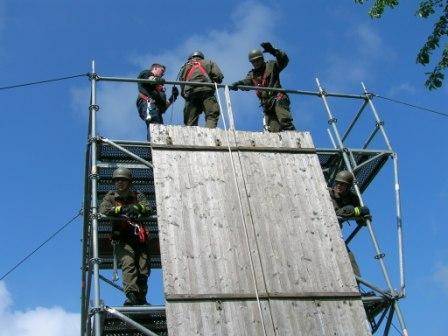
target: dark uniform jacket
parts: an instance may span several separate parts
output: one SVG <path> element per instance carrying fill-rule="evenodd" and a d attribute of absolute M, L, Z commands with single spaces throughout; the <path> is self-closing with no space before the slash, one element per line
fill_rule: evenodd
<path fill-rule="evenodd" d="M 359 207 L 360 205 L 359 199 L 357 195 L 353 192 L 349 190 L 342 195 L 338 193 L 332 188 L 328 188 L 334 208 L 340 224 L 342 226 L 343 221 L 356 218 L 357 222 L 362 220 L 359 216 L 355 216 L 352 212 L 347 213 L 343 208 L 346 206 Z"/>
<path fill-rule="evenodd" d="M 115 212 L 115 207 L 120 206 L 124 206 L 134 204 L 140 204 L 143 208 L 145 213 L 150 213 L 150 208 L 149 203 L 144 195 L 140 192 L 130 191 L 126 194 L 121 196 L 115 191 L 109 191 L 104 197 L 101 203 L 99 208 L 99 212 L 104 215 L 114 217 L 118 215 Z M 137 238 L 134 233 L 134 228 L 130 225 L 124 220 L 122 221 L 118 220 L 113 222 L 112 227 L 112 234 L 113 238 L 117 238 L 124 241 L 137 241 Z"/>
<path fill-rule="evenodd" d="M 335 192 L 336 191 L 332 188 L 328 188 L 331 198 L 335 211 L 339 210 L 345 206 L 350 205 L 354 207 L 356 207 L 360 206 L 360 204 L 358 196 L 353 192 L 349 190 L 345 193 L 346 194 L 341 195 Z"/>
<path fill-rule="evenodd" d="M 219 67 L 216 63 L 210 60 L 204 59 L 192 59 L 183 65 L 179 72 L 178 79 L 182 81 L 197 81 L 194 79 L 187 79 L 186 77 L 193 65 L 192 62 L 196 61 L 200 62 L 202 66 L 206 73 L 205 79 L 202 81 L 212 83 L 222 83 L 224 76 Z M 181 95 L 186 99 L 192 95 L 203 92 L 208 92 L 212 93 L 216 90 L 211 86 L 197 86 L 181 85 Z"/>
<path fill-rule="evenodd" d="M 253 69 L 249 71 L 245 79 L 238 81 L 233 84 L 237 85 L 256 86 L 281 88 L 280 78 L 279 76 L 281 71 L 288 65 L 289 59 L 286 53 L 278 49 L 277 48 L 275 54 L 276 60 L 265 61 L 265 65 L 259 69 Z M 271 105 L 273 98 L 281 99 L 284 98 L 287 94 L 269 91 L 257 91 L 257 95 L 260 100 L 262 106 Z"/>
<path fill-rule="evenodd" d="M 147 97 L 154 100 L 156 106 L 159 113 L 164 113 L 167 108 L 167 100 L 164 85 L 158 84 L 138 83 L 139 96 L 137 99 L 137 107 L 139 104 L 139 100 Z M 138 79 L 155 79 L 155 78 L 150 70 L 144 70 L 138 75 Z M 144 112 L 139 109 L 139 113 L 141 118 L 145 121 L 146 115 L 141 115 Z"/>

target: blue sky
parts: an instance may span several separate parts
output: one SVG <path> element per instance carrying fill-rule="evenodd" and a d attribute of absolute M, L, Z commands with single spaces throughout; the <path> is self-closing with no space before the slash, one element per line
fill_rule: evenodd
<path fill-rule="evenodd" d="M 0 86 L 88 72 L 92 58 L 97 61 L 97 72 L 102 75 L 136 77 L 139 72 L 153 62 L 161 62 L 168 66 L 167 78 L 174 78 L 186 55 L 193 50 L 200 49 L 221 66 L 227 83 L 238 80 L 248 72 L 247 52 L 267 39 L 288 53 L 291 62 L 282 75 L 283 86 L 290 88 L 316 90 L 314 79 L 317 75 L 329 91 L 361 93 L 360 81 L 364 81 L 372 92 L 445 111 L 447 88 L 430 93 L 424 87 L 424 72 L 431 70 L 415 64 L 415 55 L 431 29 L 431 24 L 415 17 L 416 3 L 405 2 L 376 22 L 367 16 L 368 7 L 356 5 L 351 1 L 220 1 L 171 1 L 157 4 L 147 1 L 124 2 L 120 1 L 10 1 L 0 0 Z M 0 137 L 4 153 L 0 173 L 2 180 L 2 234 L 0 238 L 0 274 L 4 272 L 80 209 L 83 196 L 83 172 L 89 85 L 86 78 L 52 84 L 0 91 L 1 116 Z M 404 219 L 407 286 L 408 297 L 400 303 L 411 335 L 446 335 L 445 304 L 448 297 L 447 229 L 443 219 L 448 193 L 448 180 L 441 167 L 446 167 L 447 119 L 376 99 L 376 105 L 383 118 L 394 148 L 399 154 Z M 8 325 L 0 334 L 41 335 L 31 330 L 38 325 L 44 335 L 75 335 L 79 314 L 81 238 L 82 223 L 77 221 L 0 284 L 0 325 Z M 145 131 L 135 109 L 136 86 L 100 83 L 98 94 L 100 133 L 111 138 L 145 139 Z M 365 193 L 365 199 L 373 212 L 375 229 L 387 257 L 395 285 L 398 286 L 392 176 L 389 164 Z M 327 123 L 321 100 L 308 97 L 292 97 L 293 113 L 297 128 L 311 131 L 317 147 L 331 147 L 326 132 Z M 237 128 L 247 130 L 260 130 L 261 116 L 254 94 L 232 93 Z M 379 269 L 371 259 L 374 252 L 364 231 L 354 245 L 364 275 L 382 284 Z M 342 127 L 351 118 L 358 105 L 331 101 Z M 374 126 L 370 118 L 365 118 L 360 129 L 355 132 L 350 145 L 359 146 Z M 153 272 L 150 302 L 162 303 L 160 272 Z M 180 123 L 183 103 L 181 99 L 167 113 L 166 120 Z M 106 303 L 117 304 L 123 300 L 114 290 L 104 290 Z M 46 322 L 49 315 L 54 324 Z"/>

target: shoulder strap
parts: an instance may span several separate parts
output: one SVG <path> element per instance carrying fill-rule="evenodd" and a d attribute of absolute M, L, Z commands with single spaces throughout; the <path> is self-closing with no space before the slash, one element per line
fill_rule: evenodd
<path fill-rule="evenodd" d="M 197 70 L 199 70 L 209 81 L 209 77 L 205 68 L 202 63 L 202 61 L 198 61 L 194 60 L 196 61 L 190 61 L 188 64 L 190 67 L 185 76 L 184 80 L 187 81 L 191 78 L 194 71 Z"/>

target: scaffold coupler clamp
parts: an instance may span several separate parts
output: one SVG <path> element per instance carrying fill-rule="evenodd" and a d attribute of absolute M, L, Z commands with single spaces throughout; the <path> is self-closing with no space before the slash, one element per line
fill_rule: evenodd
<path fill-rule="evenodd" d="M 99 80 L 100 78 L 97 73 L 89 73 L 87 74 L 90 80 Z"/>
<path fill-rule="evenodd" d="M 104 310 L 104 306 L 99 306 L 101 307 L 95 307 L 91 308 L 89 312 L 89 316 L 91 317 L 98 313 L 102 313 Z"/>
<path fill-rule="evenodd" d="M 90 264 L 98 264 L 98 265 L 102 263 L 102 259 L 100 258 L 91 258 L 89 261 Z"/>
<path fill-rule="evenodd" d="M 375 94 L 371 92 L 366 92 L 365 95 L 367 100 L 371 100 L 374 96 L 375 98 Z"/>
<path fill-rule="evenodd" d="M 99 213 L 96 213 L 94 214 L 91 209 L 89 216 L 91 220 L 95 220 L 93 219 L 100 220 L 102 217 L 103 219 L 103 215 Z"/>

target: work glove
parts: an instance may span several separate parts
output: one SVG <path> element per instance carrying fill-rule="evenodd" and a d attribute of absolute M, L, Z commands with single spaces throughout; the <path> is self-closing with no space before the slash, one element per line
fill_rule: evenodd
<path fill-rule="evenodd" d="M 177 87 L 175 86 L 172 87 L 171 95 L 168 100 L 169 100 L 170 103 L 172 103 L 177 100 L 179 93 L 179 91 Z"/>
<path fill-rule="evenodd" d="M 116 206 L 112 208 L 110 212 L 110 215 L 119 215 L 123 213 L 123 207 L 121 206 Z"/>
<path fill-rule="evenodd" d="M 349 217 L 354 217 L 355 215 L 355 207 L 351 205 L 347 205 L 337 210 L 336 213 L 338 217 L 346 218 Z"/>
<path fill-rule="evenodd" d="M 133 204 L 125 207 L 123 211 L 124 214 L 131 219 L 137 219 L 141 214 L 141 205 L 137 204 Z"/>
<path fill-rule="evenodd" d="M 132 219 L 136 219 L 142 215 L 143 214 L 147 213 L 149 209 L 146 208 L 140 204 L 131 204 L 133 205 L 129 205 L 124 208 L 123 213 Z"/>
<path fill-rule="evenodd" d="M 363 207 L 359 207 L 355 208 L 355 213 L 359 213 L 359 215 L 358 216 L 363 218 L 364 219 L 372 220 L 372 216 L 371 216 L 369 208 L 365 206 L 361 206 Z"/>
<path fill-rule="evenodd" d="M 236 91 L 238 90 L 249 91 L 249 89 L 244 88 L 240 88 L 236 86 L 243 85 L 245 85 L 243 81 L 238 81 L 236 82 L 235 82 L 229 85 L 229 89 L 232 90 Z"/>
<path fill-rule="evenodd" d="M 233 82 L 235 83 L 231 83 L 228 87 L 230 90 L 237 91 L 238 89 L 238 87 L 236 87 L 240 84 L 237 82 Z"/>
<path fill-rule="evenodd" d="M 160 77 L 153 76 L 149 76 L 148 79 L 149 80 L 155 81 L 156 83 L 154 84 L 163 84 L 165 83 L 165 79 Z"/>
<path fill-rule="evenodd" d="M 274 54 L 276 50 L 272 45 L 270 42 L 264 42 L 260 44 L 263 49 L 263 52 L 267 53 Z"/>

